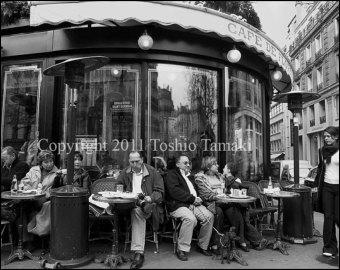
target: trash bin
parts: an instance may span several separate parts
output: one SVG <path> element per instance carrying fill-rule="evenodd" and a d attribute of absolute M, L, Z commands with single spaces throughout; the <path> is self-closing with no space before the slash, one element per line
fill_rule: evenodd
<path fill-rule="evenodd" d="M 283 200 L 283 239 L 290 242 L 303 244 L 314 243 L 318 241 L 313 237 L 313 220 L 312 201 L 311 188 L 303 185 L 299 185 L 295 187 L 291 185 L 284 188 L 284 190 L 298 193 L 300 196 Z"/>
<path fill-rule="evenodd" d="M 50 258 L 52 261 L 59 262 L 62 266 L 66 267 L 79 266 L 87 263 L 93 258 L 89 255 L 88 232 L 88 225 L 89 227 L 88 216 L 89 207 L 88 198 L 88 193 L 86 189 L 76 187 L 69 185 L 56 189 L 51 192 L 51 218 L 50 251 Z"/>

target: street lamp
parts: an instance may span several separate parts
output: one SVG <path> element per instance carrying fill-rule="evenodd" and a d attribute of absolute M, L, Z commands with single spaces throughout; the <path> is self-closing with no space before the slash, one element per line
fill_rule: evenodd
<path fill-rule="evenodd" d="M 311 188 L 299 184 L 299 133 L 299 121 L 296 113 L 302 112 L 302 102 L 308 102 L 317 99 L 321 96 L 317 93 L 306 91 L 292 91 L 289 92 L 278 94 L 273 97 L 273 101 L 280 103 L 288 103 L 288 108 L 293 114 L 293 138 L 294 160 L 294 184 L 284 187 L 285 190 L 295 192 L 301 195 L 298 197 L 283 201 L 283 238 L 293 243 L 303 243 L 301 244 L 315 243 L 317 240 L 313 238 L 313 222 L 312 199 Z"/>

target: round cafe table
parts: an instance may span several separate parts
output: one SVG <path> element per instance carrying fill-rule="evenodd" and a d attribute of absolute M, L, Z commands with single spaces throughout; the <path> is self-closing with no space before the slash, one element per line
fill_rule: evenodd
<path fill-rule="evenodd" d="M 273 248 L 271 249 L 278 249 L 281 253 L 285 255 L 289 255 L 288 251 L 287 250 L 287 245 L 281 241 L 282 233 L 282 216 L 283 210 L 282 206 L 283 204 L 282 200 L 300 196 L 301 195 L 295 192 L 283 191 L 278 191 L 280 192 L 272 193 L 265 193 L 265 195 L 274 199 L 278 199 L 278 207 L 277 226 L 275 236 L 275 241 L 267 245 Z"/>
<path fill-rule="evenodd" d="M 43 197 L 45 197 L 45 193 L 38 194 L 22 193 L 11 194 L 11 191 L 5 191 L 1 193 L 1 198 L 4 199 L 12 200 L 17 201 L 19 206 L 18 233 L 18 245 L 17 247 L 4 262 L 5 265 L 8 264 L 13 261 L 17 258 L 20 260 L 23 260 L 25 256 L 26 257 L 32 260 L 39 260 L 39 258 L 32 255 L 28 250 L 24 249 L 23 248 L 23 207 L 25 203 L 29 200 L 37 200 Z"/>
<path fill-rule="evenodd" d="M 118 254 L 118 232 L 117 205 L 120 204 L 131 204 L 131 203 L 135 204 L 137 200 L 136 198 L 118 198 L 120 197 L 110 198 L 104 197 L 98 194 L 94 194 L 92 198 L 97 201 L 104 202 L 108 203 L 109 204 L 111 208 L 111 212 L 113 215 L 113 228 L 112 232 L 113 236 L 113 240 L 111 254 L 108 254 L 103 262 L 104 264 L 108 264 L 112 270 L 118 266 L 118 265 L 123 263 L 127 261 L 122 255 Z"/>
<path fill-rule="evenodd" d="M 251 196 L 241 197 L 240 195 L 239 197 L 227 195 L 225 198 L 220 198 L 216 201 L 223 203 L 223 202 L 228 203 L 242 203 L 240 204 L 247 203 L 251 203 L 256 201 L 256 198 Z"/>
<path fill-rule="evenodd" d="M 231 203 L 246 204 L 251 203 L 256 201 L 256 198 L 251 196 L 233 196 L 227 195 L 226 197 L 220 198 L 217 201 L 217 202 L 222 203 Z M 235 242 L 231 243 L 232 248 L 231 249 L 229 252 L 228 257 L 230 260 L 234 260 L 241 264 L 242 265 L 247 266 L 248 264 L 244 258 L 243 258 L 241 253 L 235 248 Z"/>

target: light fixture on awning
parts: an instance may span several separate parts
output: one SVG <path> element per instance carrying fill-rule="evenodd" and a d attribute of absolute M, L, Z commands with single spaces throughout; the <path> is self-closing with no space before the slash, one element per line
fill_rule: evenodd
<path fill-rule="evenodd" d="M 138 42 L 139 47 L 144 50 L 149 50 L 153 45 L 153 40 L 151 36 L 147 34 L 147 33 L 146 29 L 142 36 L 139 37 Z"/>
<path fill-rule="evenodd" d="M 234 63 L 238 63 L 241 58 L 241 54 L 239 50 L 234 46 L 232 50 L 230 50 L 227 54 L 227 58 L 229 62 Z"/>
<path fill-rule="evenodd" d="M 121 70 L 117 68 L 113 68 L 112 70 L 111 68 L 111 74 L 116 77 L 120 76 L 122 72 Z"/>
<path fill-rule="evenodd" d="M 273 72 L 272 76 L 275 81 L 280 81 L 282 77 L 282 72 L 278 70 L 277 70 Z"/>

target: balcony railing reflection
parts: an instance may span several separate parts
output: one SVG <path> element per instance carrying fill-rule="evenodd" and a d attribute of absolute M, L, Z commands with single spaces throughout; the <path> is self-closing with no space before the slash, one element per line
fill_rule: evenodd
<path fill-rule="evenodd" d="M 318 92 L 322 90 L 323 88 L 323 83 L 319 83 L 317 86 L 317 90 Z"/>
<path fill-rule="evenodd" d="M 311 120 L 310 121 L 310 127 L 315 126 L 315 119 Z"/>

